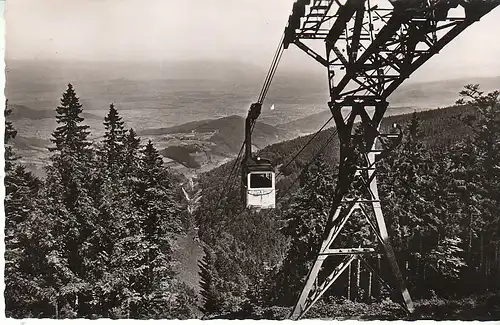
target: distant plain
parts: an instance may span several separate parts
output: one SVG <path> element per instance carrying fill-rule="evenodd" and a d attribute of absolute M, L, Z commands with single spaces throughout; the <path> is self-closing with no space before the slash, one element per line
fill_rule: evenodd
<path fill-rule="evenodd" d="M 150 62 L 104 62 L 6 61 L 6 97 L 13 109 L 12 118 L 20 136 L 15 143 L 25 163 L 41 168 L 43 158 L 48 154 L 46 149 L 52 132 L 57 125 L 55 119 L 55 109 L 68 83 L 73 84 L 83 106 L 85 121 L 91 128 L 91 138 L 99 138 L 104 132 L 103 119 L 111 103 L 114 103 L 128 128 L 132 127 L 146 138 L 152 138 L 162 150 L 172 145 L 172 135 L 167 142 L 161 130 L 194 121 L 219 119 L 235 115 L 244 117 L 251 103 L 257 99 L 266 71 L 258 67 L 239 62 L 206 61 Z M 327 116 L 328 89 L 325 75 L 288 70 L 284 71 L 279 70 L 267 97 L 259 121 L 263 123 L 261 138 L 272 134 L 272 139 L 262 139 L 256 143 L 259 147 L 275 142 L 286 140 L 319 128 Z M 466 83 L 479 83 L 484 90 L 500 89 L 500 77 L 484 77 L 416 83 L 408 80 L 389 98 L 389 114 L 394 115 L 452 105 L 458 97 L 458 92 Z M 236 123 L 220 136 L 241 138 L 243 134 L 243 119 L 223 119 L 220 123 Z M 180 128 L 179 132 L 193 132 L 194 128 Z M 235 148 L 229 148 L 225 156 L 230 157 Z M 218 155 L 215 160 L 220 161 L 223 156 Z M 201 146 L 199 151 L 204 151 L 206 147 Z M 275 109 L 269 110 L 274 103 Z"/>

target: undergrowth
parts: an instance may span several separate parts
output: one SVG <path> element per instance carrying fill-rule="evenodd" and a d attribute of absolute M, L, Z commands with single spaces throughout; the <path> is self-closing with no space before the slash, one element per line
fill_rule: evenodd
<path fill-rule="evenodd" d="M 500 320 L 500 293 L 490 293 L 482 295 L 455 299 L 448 299 L 436 297 L 414 301 L 415 310 L 410 316 L 399 304 L 388 299 L 374 303 L 353 302 L 342 298 L 331 301 L 318 301 L 306 314 L 305 319 L 327 319 L 346 320 L 350 319 L 365 320 L 459 320 Z M 277 306 L 269 307 L 252 306 L 247 309 L 233 314 L 215 317 L 215 318 L 238 319 L 252 319 L 285 320 L 291 313 L 292 307 Z"/>

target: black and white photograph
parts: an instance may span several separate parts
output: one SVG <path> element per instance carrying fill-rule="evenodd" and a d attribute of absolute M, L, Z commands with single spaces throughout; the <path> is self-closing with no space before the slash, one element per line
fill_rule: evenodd
<path fill-rule="evenodd" d="M 11 320 L 45 319 L 52 320 L 296 320 L 500 321 L 500 0 L 7 0 L 0 3 L 4 13 L 4 77 L 3 254 L 4 316 Z"/>

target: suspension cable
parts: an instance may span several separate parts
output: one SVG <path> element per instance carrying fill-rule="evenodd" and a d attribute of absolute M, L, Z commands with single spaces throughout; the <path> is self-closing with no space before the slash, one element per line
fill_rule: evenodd
<path fill-rule="evenodd" d="M 277 69 L 280 60 L 282 56 L 284 50 L 284 46 L 283 42 L 284 38 L 284 34 L 282 34 L 282 36 L 279 42 L 278 47 L 276 51 L 267 74 L 261 91 L 257 102 L 261 104 L 262 104 L 265 98 L 270 87 L 270 85 Z"/>
<path fill-rule="evenodd" d="M 285 191 L 285 193 L 279 197 L 279 200 L 283 199 L 293 187 L 293 186 L 307 170 L 309 167 L 319 156 L 333 140 L 337 134 L 337 130 L 336 128 L 321 148 L 311 160 L 304 166 L 299 174 Z"/>
<path fill-rule="evenodd" d="M 295 184 L 300 178 L 307 170 L 312 163 L 314 162 L 333 140 L 338 133 L 338 129 L 334 129 L 332 133 L 319 150 L 318 150 L 313 158 L 309 160 L 309 161 L 301 170 L 301 171 L 291 184 L 284 192 L 284 194 L 279 197 L 276 203 L 280 202 L 283 199 L 287 196 Z M 242 209 L 234 218 L 235 218 L 239 217 L 242 213 L 246 211 L 246 209 Z M 267 212 L 264 216 L 267 217 L 273 210 L 269 209 Z M 350 112 L 344 119 L 344 123 L 346 122 L 351 114 Z"/>
<path fill-rule="evenodd" d="M 288 195 L 295 184 L 300 178 L 308 169 L 311 164 L 323 153 L 326 148 L 333 140 L 338 133 L 338 129 L 335 129 L 327 140 L 310 161 L 303 167 L 301 171 L 293 181 L 279 198 L 278 198 L 276 203 L 280 202 L 283 199 Z M 351 114 L 350 112 L 344 119 L 344 123 L 347 121 Z M 270 210 L 266 213 L 265 217 L 266 217 L 270 214 L 272 210 Z"/>
<path fill-rule="evenodd" d="M 281 167 L 282 170 L 288 167 L 305 149 L 316 137 L 327 125 L 333 118 L 333 114 L 327 121 L 309 140 L 290 160 L 285 166 Z M 276 176 L 277 177 L 283 174 L 281 170 Z"/>
<path fill-rule="evenodd" d="M 283 53 L 284 49 L 283 43 L 284 37 L 284 33 L 279 42 L 279 44 L 274 56 L 272 62 L 265 79 L 264 84 L 261 91 L 259 96 L 258 103 L 262 104 L 266 96 L 273 78 L 276 72 L 278 65 Z M 230 174 L 225 183 L 224 188 L 226 188 L 226 186 L 229 182 L 229 179 L 238 160 L 242 152 L 246 142 L 243 142 L 237 157 Z M 256 125 L 256 121 L 252 121 L 250 133 L 250 137 Z"/>
<path fill-rule="evenodd" d="M 304 166 L 299 174 L 292 183 L 285 191 L 285 195 L 284 193 L 280 198 L 281 199 L 286 196 L 289 191 L 302 175 L 308 168 L 319 156 L 333 140 L 338 133 L 338 129 L 335 129 L 327 140 L 312 159 Z M 350 112 L 344 119 L 344 123 L 348 120 L 351 114 Z"/>
<path fill-rule="evenodd" d="M 233 164 L 230 172 L 227 178 L 226 177 L 226 181 L 224 184 L 223 189 L 227 188 L 227 186 L 231 177 L 231 176 L 236 169 L 237 171 L 237 168 L 235 169 L 236 166 L 240 157 L 244 147 L 244 143 L 243 143 L 240 148 L 239 152 Z M 219 200 L 221 199 L 220 197 Z"/>
<path fill-rule="evenodd" d="M 264 92 L 262 97 L 261 100 L 263 102 L 265 98 L 266 97 L 272 81 L 274 78 L 275 74 L 277 70 L 278 65 L 280 61 L 284 51 L 284 47 L 282 43 L 281 42 L 280 47 L 281 47 L 279 53 L 278 57 L 277 57 L 275 65 L 272 71 L 272 73 L 269 79 L 269 81 L 267 87 Z"/>
<path fill-rule="evenodd" d="M 227 192 L 231 193 L 234 186 L 234 181 L 230 183 L 229 184 L 229 191 Z M 256 123 L 255 122 L 252 124 L 251 131 L 252 133 L 253 131 L 253 130 L 255 127 Z M 244 145 L 243 143 L 242 148 Z M 227 186 L 223 187 L 226 188 L 226 187 Z"/>
<path fill-rule="evenodd" d="M 266 97 L 272 81 L 274 77 L 276 72 L 284 50 L 284 33 L 283 33 L 280 40 L 269 69 L 267 74 L 262 88 L 257 102 L 262 104 Z M 234 171 L 237 170 L 236 166 L 245 146 L 245 142 L 243 142 L 235 161 L 221 191 L 218 199 L 214 209 L 213 209 L 212 213 L 217 210 L 219 206 L 223 196 L 224 191 L 229 183 L 229 193 L 231 192 L 234 184 L 231 180 Z M 256 125 L 256 121 L 252 121 L 250 136 L 251 136 Z"/>
<path fill-rule="evenodd" d="M 223 187 L 222 188 L 216 204 L 214 208 L 211 213 L 212 215 L 219 208 L 224 192 L 227 188 L 228 184 L 230 187 L 228 192 L 231 193 L 232 189 L 234 186 L 234 181 L 231 182 L 231 179 L 235 171 L 239 169 L 236 167 L 243 151 L 245 145 L 244 141 L 241 146 L 238 154 L 232 166 L 231 170 L 229 174 L 226 178 L 226 180 Z M 252 132 L 254 128 L 256 123 L 254 122 L 252 125 L 251 132 Z"/>

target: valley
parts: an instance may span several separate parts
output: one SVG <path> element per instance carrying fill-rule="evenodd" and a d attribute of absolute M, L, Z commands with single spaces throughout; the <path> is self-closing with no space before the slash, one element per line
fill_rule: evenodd
<path fill-rule="evenodd" d="M 56 127 L 55 108 L 59 103 L 60 94 L 68 82 L 72 82 L 82 102 L 84 123 L 90 126 L 90 139 L 100 140 L 104 132 L 103 120 L 110 104 L 114 103 L 123 119 L 127 129 L 134 128 L 143 141 L 152 140 L 160 151 L 170 167 L 186 175 L 192 175 L 207 171 L 236 156 L 243 140 L 244 120 L 249 106 L 258 90 L 262 71 L 257 66 L 247 72 L 241 62 L 210 62 L 163 64 L 146 63 L 129 66 L 122 63 L 70 62 L 66 64 L 47 62 L 43 65 L 28 62 L 8 61 L 6 74 L 7 78 L 6 93 L 12 113 L 9 118 L 19 131 L 14 144 L 21 162 L 38 176 L 44 176 L 43 166 L 49 155 L 51 133 Z M 314 72 L 307 74 L 286 70 L 277 73 L 253 135 L 254 150 L 262 149 L 266 146 L 316 132 L 332 115 L 327 109 L 328 93 L 321 75 Z M 386 116 L 399 115 L 453 105 L 457 93 L 465 83 L 480 83 L 485 91 L 500 88 L 500 76 L 462 79 L 403 84 L 389 99 L 390 105 Z M 332 120 L 327 127 L 335 126 Z M 274 104 L 275 110 L 268 109 Z"/>

